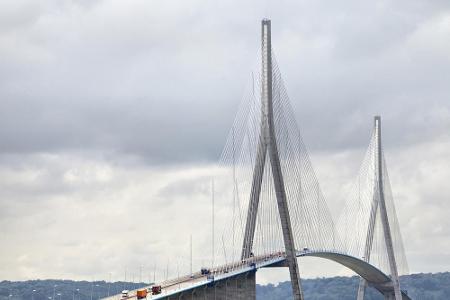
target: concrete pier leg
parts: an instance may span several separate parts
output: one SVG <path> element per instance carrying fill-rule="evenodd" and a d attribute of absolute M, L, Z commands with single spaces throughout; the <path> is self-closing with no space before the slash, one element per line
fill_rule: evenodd
<path fill-rule="evenodd" d="M 191 290 L 193 291 L 184 292 L 164 298 L 164 299 L 169 300 L 179 299 L 184 300 L 190 299 L 191 300 L 256 300 L 256 272 L 249 272 L 229 279 L 214 283 L 209 286 L 201 287 Z"/>

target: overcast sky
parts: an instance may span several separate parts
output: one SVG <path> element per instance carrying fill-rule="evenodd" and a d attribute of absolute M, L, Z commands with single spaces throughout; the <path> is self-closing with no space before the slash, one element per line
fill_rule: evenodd
<path fill-rule="evenodd" d="M 189 235 L 194 234 L 194 259 L 199 266 L 209 254 L 210 222 L 208 185 L 212 165 L 219 157 L 252 71 L 257 65 L 261 18 L 272 18 L 273 47 L 306 144 L 323 191 L 333 211 L 342 204 L 348 186 L 356 175 L 368 144 L 374 115 L 380 114 L 383 119 L 385 151 L 400 223 L 411 272 L 434 272 L 450 270 L 450 67 L 450 2 L 446 0 L 345 1 L 143 1 L 39 1 L 7 0 L 0 3 L 0 279 L 20 280 L 42 278 L 107 279 L 111 272 L 114 280 L 123 280 L 125 268 L 130 278 L 142 264 L 146 274 L 156 265 L 159 272 L 166 267 L 168 257 L 178 257 L 178 261 L 171 260 L 170 271 L 174 275 L 176 264 L 185 265 L 189 252 Z M 320 276 L 323 269 L 333 270 L 334 264 L 319 261 L 310 267 L 300 261 L 303 276 Z M 287 279 L 287 273 L 273 275 L 265 271 L 259 282 Z"/>

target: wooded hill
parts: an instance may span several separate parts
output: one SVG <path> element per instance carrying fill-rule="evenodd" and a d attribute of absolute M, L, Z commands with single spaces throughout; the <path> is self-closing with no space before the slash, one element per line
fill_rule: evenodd
<path fill-rule="evenodd" d="M 120 293 L 124 289 L 133 289 L 148 285 L 148 283 L 138 283 L 120 282 L 108 283 L 104 281 L 97 281 L 93 282 L 64 280 L 34 280 L 21 282 L 4 281 L 0 282 L 0 300 L 17 300 L 22 299 L 47 300 L 52 299 L 55 294 L 55 300 L 96 299 L 111 295 Z M 355 300 L 359 277 L 353 277 L 342 277 L 307 279 L 301 280 L 306 300 Z M 402 289 L 406 290 L 413 300 L 450 300 L 450 272 L 431 274 L 415 274 L 401 277 Z M 257 285 L 257 300 L 271 300 L 292 299 L 290 282 L 284 282 L 277 285 Z M 365 300 L 384 300 L 377 291 L 369 289 Z"/>

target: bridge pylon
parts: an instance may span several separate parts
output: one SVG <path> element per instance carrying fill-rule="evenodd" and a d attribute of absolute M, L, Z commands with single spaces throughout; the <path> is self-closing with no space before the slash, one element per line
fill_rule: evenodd
<path fill-rule="evenodd" d="M 386 206 L 384 186 L 383 175 L 383 156 L 381 136 L 381 116 L 375 116 L 374 118 L 375 150 L 374 168 L 376 183 L 374 187 L 370 216 L 367 232 L 364 253 L 364 260 L 369 263 L 372 250 L 377 215 L 379 214 L 383 231 L 384 241 L 386 248 L 392 282 L 394 289 L 394 295 L 385 295 L 385 299 L 389 299 L 402 300 L 402 295 L 400 287 L 399 278 L 393 244 L 392 237 L 391 228 Z M 366 280 L 361 277 L 358 289 L 357 300 L 363 300 L 367 284 Z"/>
<path fill-rule="evenodd" d="M 277 145 L 273 113 L 273 96 L 272 83 L 273 79 L 272 62 L 271 33 L 271 21 L 267 19 L 262 19 L 262 46 L 261 99 L 262 111 L 260 129 L 260 133 L 255 165 L 253 171 L 253 176 L 245 229 L 241 258 L 244 259 L 249 258 L 252 254 L 252 250 L 256 224 L 257 214 L 266 159 L 268 154 L 273 176 L 273 180 L 279 215 L 280 217 L 287 262 L 289 269 L 294 298 L 296 300 L 304 300 L 300 279 L 293 234 L 282 171 L 280 161 Z"/>

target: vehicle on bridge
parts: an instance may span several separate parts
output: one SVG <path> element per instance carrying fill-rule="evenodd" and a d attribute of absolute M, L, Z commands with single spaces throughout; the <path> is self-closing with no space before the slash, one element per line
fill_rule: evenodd
<path fill-rule="evenodd" d="M 137 289 L 136 295 L 137 299 L 146 299 L 147 297 L 147 293 L 148 293 L 147 289 L 139 289 L 138 291 Z"/>
<path fill-rule="evenodd" d="M 121 294 L 122 298 L 123 299 L 127 299 L 129 296 L 129 291 L 127 290 L 123 290 Z"/>
<path fill-rule="evenodd" d="M 161 293 L 162 292 L 162 288 L 161 285 L 155 285 L 151 287 L 152 295 L 157 295 Z"/>

